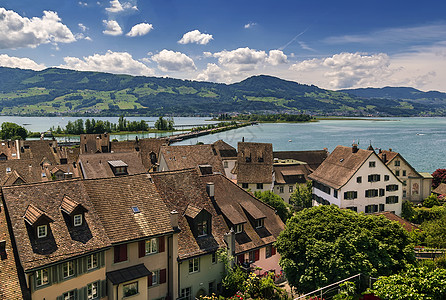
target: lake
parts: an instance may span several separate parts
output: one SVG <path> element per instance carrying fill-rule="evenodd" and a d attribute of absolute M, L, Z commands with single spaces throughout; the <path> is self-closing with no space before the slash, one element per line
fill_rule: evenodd
<path fill-rule="evenodd" d="M 446 118 L 386 118 L 378 121 L 374 119 L 354 120 L 322 120 L 318 122 L 304 123 L 275 123 L 255 125 L 183 141 L 175 144 L 196 144 L 197 142 L 212 143 L 220 138 L 235 147 L 243 139 L 248 142 L 265 142 L 272 143 L 275 151 L 288 150 L 319 150 L 325 148 L 331 151 L 338 145 L 350 146 L 354 141 L 359 143 L 360 148 L 366 149 L 371 143 L 374 148 L 390 149 L 400 152 L 407 161 L 418 171 L 431 173 L 438 168 L 446 168 L 445 150 L 446 146 Z M 78 117 L 28 117 L 0 116 L 0 122 L 12 122 L 22 125 L 29 130 L 41 132 L 47 130 L 52 126 L 59 126 L 63 127 L 70 121 L 75 121 Z M 194 118 L 179 117 L 174 119 L 176 125 L 188 125 L 210 123 L 206 118 Z M 145 134 L 116 135 L 111 137 L 121 140 L 134 139 L 136 135 L 140 137 L 157 137 L 161 134 Z M 145 119 L 152 126 L 157 117 L 126 117 L 128 121 Z M 97 117 L 96 120 L 108 120 L 117 124 L 118 117 Z"/>

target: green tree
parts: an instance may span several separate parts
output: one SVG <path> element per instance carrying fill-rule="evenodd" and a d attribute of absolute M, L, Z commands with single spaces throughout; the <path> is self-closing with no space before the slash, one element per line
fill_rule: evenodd
<path fill-rule="evenodd" d="M 307 180 L 306 184 L 296 184 L 296 187 L 293 193 L 291 194 L 290 199 L 290 203 L 294 205 L 297 209 L 300 209 L 312 207 L 312 182 Z"/>
<path fill-rule="evenodd" d="M 164 118 L 160 116 L 154 125 L 157 130 L 164 130 L 162 131 L 173 130 L 174 128 L 174 123 L 173 118 L 165 119 Z"/>
<path fill-rule="evenodd" d="M 368 290 L 368 292 L 372 293 L 383 300 L 429 300 L 446 299 L 446 270 L 437 268 L 437 269 L 430 270 L 426 267 L 412 267 L 406 272 L 386 277 L 381 277 L 373 284 L 373 288 Z"/>
<path fill-rule="evenodd" d="M 254 191 L 254 196 L 259 199 L 263 202 L 273 207 L 283 222 L 285 222 L 292 216 L 291 207 L 279 196 L 270 191 Z"/>
<path fill-rule="evenodd" d="M 437 248 L 446 248 L 446 217 L 444 214 L 441 218 L 434 220 L 424 222 L 421 226 L 422 231 L 424 239 L 424 244 L 427 246 Z"/>
<path fill-rule="evenodd" d="M 299 293 L 306 293 L 356 274 L 360 273 L 374 276 L 389 275 L 404 269 L 415 260 L 408 233 L 396 222 L 390 221 L 383 216 L 367 215 L 361 214 L 348 210 L 342 210 L 333 205 L 328 206 L 319 206 L 305 209 L 295 214 L 292 218 L 288 220 L 286 228 L 279 236 L 276 246 L 281 256 L 280 264 L 287 275 L 288 281 L 296 288 Z"/>
<path fill-rule="evenodd" d="M 432 194 L 425 199 L 424 198 L 423 205 L 425 207 L 432 208 L 434 206 L 440 206 L 441 204 L 440 200 L 438 199 L 437 195 L 436 195 L 432 193 Z"/>
<path fill-rule="evenodd" d="M 29 135 L 28 134 L 27 130 L 23 127 L 17 124 L 9 122 L 3 122 L 1 126 L 0 136 L 2 140 L 13 139 L 11 140 L 21 139 L 25 139 Z"/>

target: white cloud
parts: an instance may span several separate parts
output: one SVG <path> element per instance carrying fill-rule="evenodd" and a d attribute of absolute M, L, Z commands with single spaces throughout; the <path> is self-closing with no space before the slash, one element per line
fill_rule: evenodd
<path fill-rule="evenodd" d="M 153 70 L 139 61 L 133 59 L 132 55 L 126 52 L 114 52 L 109 49 L 105 55 L 95 54 L 91 56 L 84 57 L 81 59 L 74 57 L 64 57 L 65 64 L 58 67 L 85 71 L 92 71 L 107 72 L 121 74 L 140 75 L 149 76 L 154 74 Z"/>
<path fill-rule="evenodd" d="M 110 3 L 110 7 L 108 7 L 107 6 L 106 11 L 113 13 L 117 13 L 123 11 L 124 9 L 119 1 L 120 0 L 111 0 Z"/>
<path fill-rule="evenodd" d="M 287 63 L 287 56 L 280 50 L 270 50 L 269 53 L 269 57 L 267 58 L 267 62 L 274 66 Z"/>
<path fill-rule="evenodd" d="M 214 57 L 218 58 L 218 62 L 220 66 L 227 67 L 232 69 L 236 71 L 246 71 L 255 69 L 258 64 L 265 62 L 267 55 L 265 51 L 258 51 L 247 47 L 245 48 L 240 48 L 230 51 L 224 50 L 213 54 Z"/>
<path fill-rule="evenodd" d="M 88 30 L 88 26 L 87 28 L 84 24 L 80 23 L 78 25 L 82 32 L 86 32 L 84 31 Z"/>
<path fill-rule="evenodd" d="M 232 80 L 231 77 L 231 73 L 225 70 L 224 70 L 217 65 L 213 63 L 207 63 L 207 68 L 200 73 L 197 77 L 196 80 L 202 81 L 223 82 L 229 82 Z"/>
<path fill-rule="evenodd" d="M 0 57 L 0 66 L 5 67 L 15 68 L 28 69 L 36 70 L 37 71 L 42 70 L 46 68 L 45 65 L 36 63 L 36 62 L 28 58 L 11 57 L 6 54 L 1 54 Z"/>
<path fill-rule="evenodd" d="M 186 71 L 197 70 L 193 60 L 185 54 L 180 52 L 176 52 L 169 50 L 164 49 L 157 54 L 154 55 L 150 58 L 157 63 L 159 69 L 165 72 L 174 71 Z"/>
<path fill-rule="evenodd" d="M 130 31 L 126 35 L 130 37 L 141 36 L 148 34 L 153 28 L 153 25 L 151 24 L 145 23 L 141 23 L 133 26 Z"/>
<path fill-rule="evenodd" d="M 44 11 L 42 18 L 35 17 L 31 18 L 23 17 L 13 11 L 0 8 L 0 48 L 4 49 L 9 48 L 31 47 L 34 48 L 41 44 L 52 43 L 70 43 L 76 40 L 73 34 L 68 27 L 61 22 L 61 20 L 56 12 L 48 11 Z"/>
<path fill-rule="evenodd" d="M 251 28 L 257 25 L 257 23 L 252 22 L 250 23 L 246 24 L 245 23 L 244 28 L 247 29 Z"/>
<path fill-rule="evenodd" d="M 80 1 L 77 3 L 81 6 L 86 7 L 88 6 L 88 3 Z"/>
<path fill-rule="evenodd" d="M 185 44 L 194 43 L 204 45 L 208 44 L 213 38 L 214 37 L 210 34 L 201 33 L 199 30 L 195 30 L 188 32 L 183 35 L 182 39 L 181 39 L 177 42 L 181 44 Z"/>
<path fill-rule="evenodd" d="M 103 20 L 103 22 L 106 27 L 106 28 L 103 32 L 104 34 L 109 35 L 117 36 L 118 35 L 122 35 L 123 32 L 120 26 L 117 21 L 113 20 Z"/>

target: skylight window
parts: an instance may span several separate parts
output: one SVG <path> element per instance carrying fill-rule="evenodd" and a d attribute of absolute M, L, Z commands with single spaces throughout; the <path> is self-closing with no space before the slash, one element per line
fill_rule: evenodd
<path fill-rule="evenodd" d="M 140 213 L 140 211 L 138 207 L 136 206 L 132 206 L 131 208 L 134 214 L 139 213 Z"/>
<path fill-rule="evenodd" d="M 10 173 L 11 172 L 11 168 L 9 167 L 7 167 L 6 170 L 7 173 Z"/>

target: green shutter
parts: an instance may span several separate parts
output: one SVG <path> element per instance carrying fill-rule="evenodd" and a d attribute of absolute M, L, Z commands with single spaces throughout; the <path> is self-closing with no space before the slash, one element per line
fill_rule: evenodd
<path fill-rule="evenodd" d="M 49 271 L 51 279 L 51 283 L 57 283 L 59 282 L 58 271 L 58 265 L 54 266 L 52 266 Z"/>
<path fill-rule="evenodd" d="M 63 300 L 63 296 L 57 296 L 57 298 L 55 299 L 59 300 Z"/>
<path fill-rule="evenodd" d="M 78 276 L 84 273 L 86 269 L 86 257 L 82 257 L 76 260 L 77 267 L 77 274 Z"/>
<path fill-rule="evenodd" d="M 57 265 L 58 279 L 59 283 L 61 281 L 63 281 L 63 266 L 64 265 L 61 264 Z"/>
<path fill-rule="evenodd" d="M 98 286 L 98 290 L 99 298 L 103 298 L 103 297 L 107 296 L 107 281 L 105 280 L 103 280 L 99 282 Z"/>
<path fill-rule="evenodd" d="M 31 293 L 35 291 L 36 283 L 36 274 L 37 273 L 33 272 L 30 279 L 30 285 Z"/>
<path fill-rule="evenodd" d="M 78 290 L 78 299 L 81 300 L 87 300 L 87 287 L 84 287 Z"/>
<path fill-rule="evenodd" d="M 105 264 L 105 253 L 106 252 L 102 251 L 98 253 L 99 258 L 98 261 L 99 259 L 98 265 L 99 263 L 99 268 L 102 268 Z"/>

